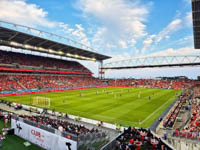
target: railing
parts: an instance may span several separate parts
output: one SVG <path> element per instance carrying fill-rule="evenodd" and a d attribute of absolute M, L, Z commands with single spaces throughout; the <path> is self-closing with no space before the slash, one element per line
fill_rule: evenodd
<path fill-rule="evenodd" d="M 116 143 L 116 139 L 122 135 L 124 133 L 122 133 L 116 137 L 108 143 L 101 148 L 100 150 L 111 150 L 115 147 Z"/>
<path fill-rule="evenodd" d="M 0 19 L 0 26 L 15 30 L 28 34 L 32 34 L 31 35 L 39 37 L 44 38 L 57 42 L 64 44 L 70 45 L 71 46 L 76 47 L 87 50 L 92 52 L 96 52 L 97 51 L 92 48 L 88 46 L 74 40 L 58 35 L 44 31 L 22 25 L 12 23 L 4 21 L 1 21 Z"/>
<path fill-rule="evenodd" d="M 106 134 L 104 132 L 90 133 L 89 133 L 78 135 L 67 132 L 66 131 L 62 132 L 58 130 L 51 127 L 45 126 L 47 125 L 40 124 L 30 120 L 27 120 L 23 118 L 16 116 L 18 115 L 13 114 L 12 117 L 13 119 L 18 120 L 27 124 L 31 126 L 38 127 L 43 130 L 53 133 L 66 138 L 66 137 L 70 137 L 71 140 L 78 142 L 78 145 L 83 145 L 96 142 L 97 141 L 104 141 L 106 138 Z"/>

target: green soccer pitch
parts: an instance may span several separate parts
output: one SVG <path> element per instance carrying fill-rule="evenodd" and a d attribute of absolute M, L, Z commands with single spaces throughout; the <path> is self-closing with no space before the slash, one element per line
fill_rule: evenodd
<path fill-rule="evenodd" d="M 50 104 L 50 109 L 55 109 L 55 111 L 62 112 L 79 116 L 93 119 L 115 124 L 116 123 L 120 124 L 124 126 L 132 126 L 148 128 L 161 114 L 176 98 L 181 92 L 181 90 L 156 89 L 134 88 L 108 87 L 106 88 L 98 88 L 79 90 L 67 91 L 47 93 L 27 95 L 11 96 L 5 97 L 1 97 L 0 99 L 28 105 L 30 105 L 30 101 L 34 96 L 38 96 L 47 97 L 51 99 Z"/>

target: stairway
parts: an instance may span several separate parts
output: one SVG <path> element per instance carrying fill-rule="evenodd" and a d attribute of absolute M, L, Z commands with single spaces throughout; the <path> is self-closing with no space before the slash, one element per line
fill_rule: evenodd
<path fill-rule="evenodd" d="M 27 89 L 16 77 L 12 77 L 11 75 L 11 79 L 16 81 L 24 90 L 28 90 Z"/>
<path fill-rule="evenodd" d="M 23 89 L 28 90 L 18 79 L 17 82 Z"/>

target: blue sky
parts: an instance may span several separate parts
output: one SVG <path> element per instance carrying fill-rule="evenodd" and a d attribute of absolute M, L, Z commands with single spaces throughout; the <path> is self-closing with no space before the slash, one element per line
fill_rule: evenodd
<path fill-rule="evenodd" d="M 89 46 L 95 49 L 100 53 L 106 54 L 113 57 L 111 60 L 105 61 L 108 62 L 142 56 L 156 55 L 188 55 L 199 54 L 199 50 L 193 50 L 193 32 L 192 27 L 191 4 L 191 0 L 0 0 L 0 20 L 2 20 L 29 26 L 58 34 L 80 42 Z M 125 74 L 118 73 L 120 77 L 126 76 L 127 77 L 153 77 L 163 75 L 163 76 L 186 75 L 195 78 L 199 73 L 196 68 L 187 68 L 183 69 L 146 69 L 148 73 L 144 75 L 143 70 L 124 70 Z M 98 63 L 82 62 L 97 74 Z M 110 71 L 106 75 L 111 78 L 117 74 Z"/>

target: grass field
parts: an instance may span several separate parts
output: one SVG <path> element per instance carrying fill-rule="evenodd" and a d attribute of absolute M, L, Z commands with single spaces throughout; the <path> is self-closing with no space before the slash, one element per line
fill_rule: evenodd
<path fill-rule="evenodd" d="M 51 104 L 50 109 L 55 109 L 55 111 L 67 113 L 84 117 L 111 123 L 118 123 L 124 126 L 128 126 L 130 125 L 140 127 L 149 127 L 153 123 L 155 119 L 159 117 L 162 112 L 177 98 L 176 93 L 180 94 L 181 90 L 155 89 L 131 88 L 108 87 L 106 88 L 99 88 L 80 90 L 47 93 L 28 95 L 12 96 L 6 97 L 2 97 L 1 99 L 14 102 L 23 104 L 30 105 L 30 100 L 35 96 L 39 96 L 51 98 Z M 149 96 L 151 97 L 149 101 Z"/>

